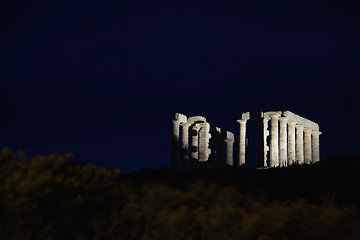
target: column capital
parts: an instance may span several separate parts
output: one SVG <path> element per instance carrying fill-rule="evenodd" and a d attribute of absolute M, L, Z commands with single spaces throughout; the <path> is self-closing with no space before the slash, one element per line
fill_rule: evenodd
<path fill-rule="evenodd" d="M 322 134 L 323 133 L 317 130 L 313 130 L 311 134 L 313 135 L 317 135 L 318 136 Z"/>
<path fill-rule="evenodd" d="M 312 131 L 312 129 L 308 127 L 304 127 L 304 132 L 309 133 L 313 132 Z"/>
<path fill-rule="evenodd" d="M 281 113 L 275 113 L 270 115 L 269 115 L 271 119 L 275 119 L 280 117 L 281 115 Z"/>
<path fill-rule="evenodd" d="M 237 121 L 239 124 L 243 124 L 247 122 L 248 119 L 239 119 L 241 120 L 237 120 Z"/>
<path fill-rule="evenodd" d="M 234 140 L 230 139 L 225 139 L 223 140 L 227 143 L 234 143 Z"/>
<path fill-rule="evenodd" d="M 293 126 L 297 125 L 295 124 L 297 123 L 292 120 L 288 120 L 288 125 Z"/>
<path fill-rule="evenodd" d="M 285 123 L 289 121 L 290 120 L 286 117 L 279 117 L 279 121 L 281 122 L 285 122 Z"/>
<path fill-rule="evenodd" d="M 181 122 L 180 125 L 184 127 L 189 127 L 192 125 L 189 123 L 185 122 Z"/>
<path fill-rule="evenodd" d="M 296 124 L 295 128 L 296 126 L 296 129 L 300 130 L 304 130 L 304 126 L 301 124 Z"/>

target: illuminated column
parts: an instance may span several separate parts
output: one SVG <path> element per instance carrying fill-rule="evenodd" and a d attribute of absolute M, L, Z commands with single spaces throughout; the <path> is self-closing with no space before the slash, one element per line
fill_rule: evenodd
<path fill-rule="evenodd" d="M 288 161 L 289 165 L 291 165 L 295 163 L 295 127 L 296 123 L 294 121 L 290 120 L 289 122 L 288 120 Z"/>
<path fill-rule="evenodd" d="M 270 135 L 271 133 L 270 148 L 270 167 L 278 167 L 279 165 L 278 137 L 278 119 L 280 114 L 272 114 L 271 116 L 270 114 L 271 120 L 271 128 Z"/>
<path fill-rule="evenodd" d="M 192 139 L 191 150 L 191 168 L 196 168 L 198 164 L 198 131 L 199 129 L 197 125 L 194 125 L 191 130 Z"/>
<path fill-rule="evenodd" d="M 312 160 L 311 138 L 311 134 L 312 130 L 310 128 L 306 127 L 304 129 L 304 158 L 305 164 L 310 164 Z"/>
<path fill-rule="evenodd" d="M 319 135 L 322 133 L 319 131 L 312 131 L 312 163 L 316 163 L 316 162 L 320 161 L 320 152 L 319 139 Z"/>
<path fill-rule="evenodd" d="M 204 162 L 208 161 L 211 150 L 209 147 L 209 140 L 211 136 L 210 131 L 210 127 L 209 123 L 202 123 L 200 124 L 199 137 L 199 162 Z"/>
<path fill-rule="evenodd" d="M 239 122 L 240 126 L 240 130 L 239 145 L 239 161 L 238 165 L 240 166 L 245 164 L 246 158 L 246 124 L 247 120 L 246 119 L 243 119 L 236 121 Z"/>
<path fill-rule="evenodd" d="M 225 141 L 227 146 L 226 157 L 226 164 L 229 165 L 233 166 L 233 146 L 234 140 L 232 139 L 227 139 L 223 140 Z"/>
<path fill-rule="evenodd" d="M 287 166 L 288 165 L 287 152 L 287 125 L 288 119 L 285 117 L 281 117 L 279 118 L 280 124 L 280 138 L 279 145 L 280 143 L 279 150 L 279 163 L 281 167 Z"/>
<path fill-rule="evenodd" d="M 182 130 L 182 164 L 181 162 L 182 169 L 185 169 L 189 167 L 189 142 L 188 144 L 189 137 L 188 135 L 189 131 L 189 127 L 192 126 L 188 123 L 183 122 L 182 124 L 181 122 Z"/>
<path fill-rule="evenodd" d="M 269 135 L 268 125 L 269 117 L 267 116 L 266 115 L 263 119 L 263 150 L 264 155 L 263 158 L 264 161 L 263 166 L 266 167 L 267 167 L 267 153 L 269 150 L 269 148 L 267 144 L 267 138 Z"/>
<path fill-rule="evenodd" d="M 180 133 L 179 129 L 180 123 L 178 120 L 173 120 L 173 128 L 172 145 L 172 156 L 171 167 L 175 169 L 178 169 L 179 167 L 179 137 Z"/>
<path fill-rule="evenodd" d="M 303 138 L 303 134 L 304 126 L 300 124 L 297 124 L 296 127 L 296 160 L 297 164 L 303 164 L 304 162 L 304 153 L 303 146 L 304 148 Z"/>

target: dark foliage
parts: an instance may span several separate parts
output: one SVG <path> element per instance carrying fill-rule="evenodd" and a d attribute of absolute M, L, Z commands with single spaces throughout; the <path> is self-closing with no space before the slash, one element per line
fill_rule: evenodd
<path fill-rule="evenodd" d="M 56 155 L 38 156 L 30 160 L 21 152 L 16 155 L 6 148 L 0 154 L 0 239 L 255 239 L 360 239 L 360 210 L 357 204 L 358 199 L 348 200 L 350 191 L 341 190 L 341 185 L 347 181 L 357 179 L 346 176 L 345 171 L 319 166 L 261 170 L 241 169 L 201 169 L 183 172 L 173 171 L 167 168 L 155 170 L 147 169 L 132 174 L 123 174 L 119 169 L 108 169 L 92 166 L 82 166 L 73 162 L 71 155 L 60 156 Z M 352 189 L 353 194 L 358 190 Z"/>

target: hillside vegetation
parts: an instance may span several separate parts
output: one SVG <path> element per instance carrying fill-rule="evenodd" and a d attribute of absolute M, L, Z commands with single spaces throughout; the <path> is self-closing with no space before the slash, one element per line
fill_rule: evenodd
<path fill-rule="evenodd" d="M 360 210 L 356 200 L 351 202 L 347 191 L 337 191 L 342 183 L 330 172 L 321 178 L 312 168 L 281 170 L 285 169 L 263 170 L 231 169 L 215 170 L 198 170 L 178 172 L 169 169 L 145 170 L 125 175 L 119 169 L 106 169 L 94 166 L 82 166 L 72 161 L 72 155 L 58 156 L 60 155 L 37 156 L 30 160 L 21 151 L 17 154 L 4 148 L 0 154 L 0 239 L 137 239 L 234 239 L 253 240 L 286 239 L 360 239 Z M 304 186 L 318 178 L 318 183 L 307 192 L 300 187 L 299 174 L 303 175 Z"/>

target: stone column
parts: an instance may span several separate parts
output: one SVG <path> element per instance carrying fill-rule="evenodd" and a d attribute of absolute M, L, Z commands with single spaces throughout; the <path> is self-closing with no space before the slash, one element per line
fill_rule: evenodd
<path fill-rule="evenodd" d="M 267 167 L 267 153 L 269 150 L 269 146 L 267 144 L 267 137 L 269 136 L 268 123 L 268 122 L 270 118 L 268 116 L 264 116 L 263 121 L 263 155 L 263 167 Z"/>
<path fill-rule="evenodd" d="M 211 136 L 210 132 L 209 134 L 210 128 L 210 127 L 209 123 L 202 123 L 200 124 L 199 139 L 199 163 L 208 161 L 209 156 L 211 152 L 210 148 L 209 147 L 209 140 Z"/>
<path fill-rule="evenodd" d="M 189 137 L 188 135 L 189 131 L 189 127 L 192 126 L 188 123 L 183 122 L 182 124 L 181 122 L 182 130 L 182 164 L 181 162 L 182 169 L 187 169 L 189 166 L 189 141 L 188 143 Z"/>
<path fill-rule="evenodd" d="M 226 164 L 232 166 L 233 166 L 233 146 L 234 140 L 232 139 L 227 139 L 223 140 L 225 141 L 227 146 L 226 155 Z"/>
<path fill-rule="evenodd" d="M 295 163 L 295 159 L 296 154 L 295 149 L 295 127 L 296 123 L 294 121 L 290 120 L 289 122 L 288 120 L 288 164 L 291 165 Z"/>
<path fill-rule="evenodd" d="M 310 164 L 312 160 L 311 138 L 311 134 L 312 130 L 310 128 L 306 127 L 304 129 L 304 158 L 305 164 Z"/>
<path fill-rule="evenodd" d="M 179 167 L 179 137 L 180 133 L 179 129 L 180 123 L 178 120 L 174 120 L 172 121 L 173 125 L 172 144 L 172 156 L 171 167 L 175 169 L 178 169 Z"/>
<path fill-rule="evenodd" d="M 297 164 L 303 164 L 304 162 L 304 153 L 303 146 L 304 148 L 303 138 L 303 134 L 304 126 L 300 124 L 297 124 L 296 127 L 296 160 Z"/>
<path fill-rule="evenodd" d="M 284 167 L 288 165 L 287 152 L 287 125 L 288 119 L 285 117 L 281 117 L 279 118 L 280 124 L 280 138 L 279 145 L 280 143 L 279 150 L 279 161 L 280 167 Z"/>
<path fill-rule="evenodd" d="M 312 131 L 312 163 L 316 163 L 316 162 L 320 161 L 320 151 L 319 140 L 319 136 L 321 133 L 322 132 L 318 131 L 314 130 L 316 131 Z"/>
<path fill-rule="evenodd" d="M 246 124 L 247 120 L 246 119 L 243 119 L 236 121 L 239 122 L 240 126 L 240 130 L 239 145 L 239 161 L 238 165 L 240 166 L 245 164 L 246 160 Z"/>
<path fill-rule="evenodd" d="M 278 141 L 278 119 L 280 114 L 272 114 L 271 116 L 270 114 L 271 120 L 271 130 L 270 135 L 271 133 L 270 150 L 270 167 L 278 167 L 279 165 L 279 160 Z"/>
<path fill-rule="evenodd" d="M 194 125 L 191 130 L 192 139 L 191 150 L 191 168 L 197 168 L 198 162 L 198 131 L 199 129 L 197 125 Z"/>
<path fill-rule="evenodd" d="M 210 168 L 217 168 L 217 139 L 221 130 L 221 129 L 210 125 L 210 133 L 211 137 L 209 140 L 209 147 L 211 151 L 209 157 L 208 164 L 206 165 Z"/>

